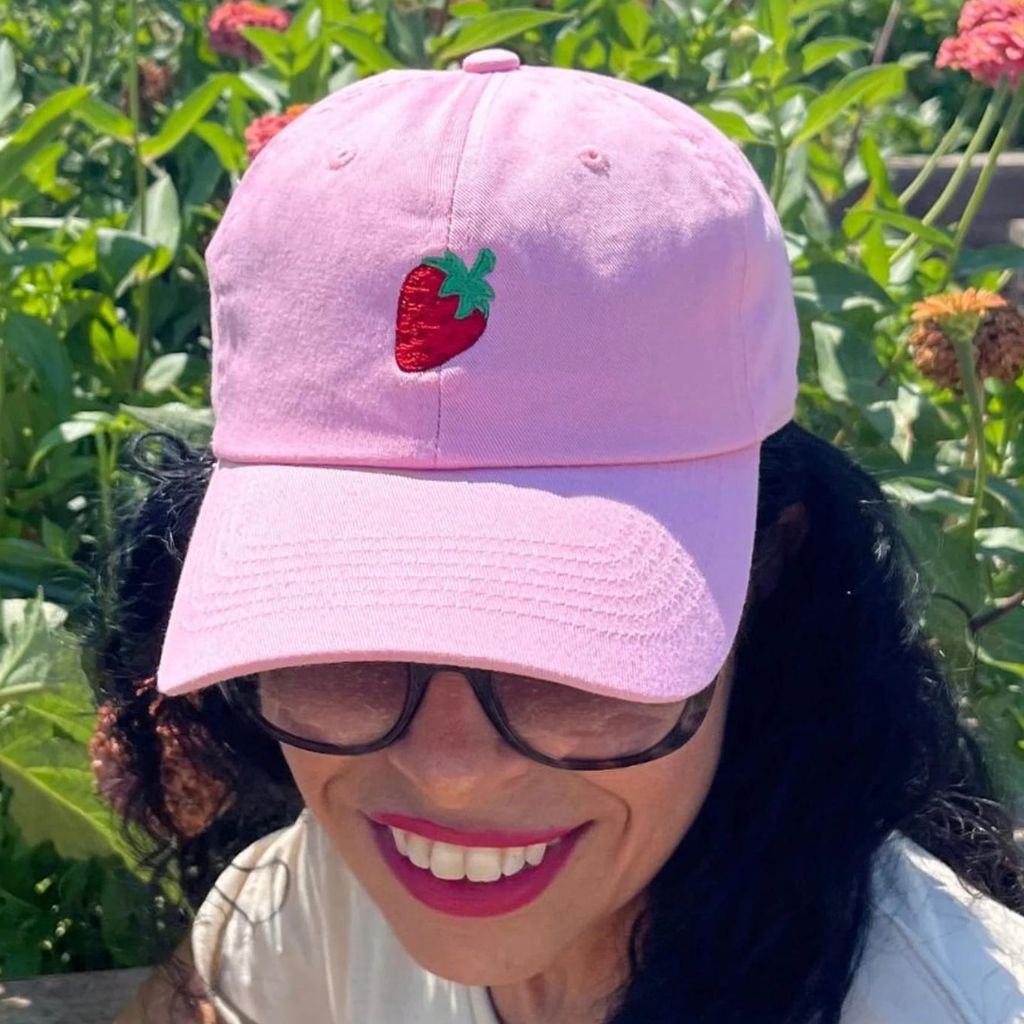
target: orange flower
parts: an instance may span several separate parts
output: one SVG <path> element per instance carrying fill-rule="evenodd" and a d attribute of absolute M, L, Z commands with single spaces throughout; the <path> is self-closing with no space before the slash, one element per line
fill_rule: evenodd
<path fill-rule="evenodd" d="M 288 28 L 290 15 L 283 10 L 247 0 L 222 4 L 215 9 L 210 18 L 208 25 L 210 48 L 220 54 L 244 60 L 251 64 L 256 64 L 263 60 L 259 50 L 240 34 L 243 27 L 259 27 L 281 32 Z"/>
<path fill-rule="evenodd" d="M 958 23 L 959 35 L 942 41 L 936 60 L 936 67 L 950 67 L 967 71 L 977 80 L 995 88 L 1005 76 L 1014 89 L 1024 73 L 1024 0 L 970 0 L 963 8 Z"/>
<path fill-rule="evenodd" d="M 268 114 L 257 118 L 248 125 L 244 133 L 247 145 L 247 154 L 250 160 L 254 159 L 259 152 L 266 146 L 269 141 L 310 106 L 310 104 L 295 104 L 288 107 L 283 114 Z"/>
<path fill-rule="evenodd" d="M 917 325 L 909 340 L 915 363 L 922 374 L 958 394 L 963 394 L 963 383 L 953 337 L 970 338 L 975 356 L 975 367 L 979 378 L 993 377 L 1012 384 L 1024 370 L 1024 317 L 1001 296 L 986 290 L 970 288 L 964 291 L 935 296 L 914 304 L 911 318 Z"/>

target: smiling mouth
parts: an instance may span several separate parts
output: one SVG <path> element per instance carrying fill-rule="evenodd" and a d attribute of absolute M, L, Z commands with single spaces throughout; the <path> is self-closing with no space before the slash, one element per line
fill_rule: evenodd
<path fill-rule="evenodd" d="M 577 843 L 593 823 L 589 821 L 547 841 L 517 846 L 466 846 L 428 838 L 422 834 L 366 818 L 382 856 L 396 877 L 413 897 L 435 910 L 457 916 L 480 917 L 510 912 L 535 900 L 547 889 L 567 863 Z"/>
<path fill-rule="evenodd" d="M 389 826 L 396 850 L 417 867 L 429 871 L 436 878 L 452 881 L 466 878 L 473 882 L 491 882 L 514 875 L 528 867 L 537 867 L 542 863 L 547 851 L 562 841 L 561 836 L 548 843 L 540 842 L 522 846 L 491 847 L 481 846 L 466 846 L 429 839 L 417 833 Z"/>

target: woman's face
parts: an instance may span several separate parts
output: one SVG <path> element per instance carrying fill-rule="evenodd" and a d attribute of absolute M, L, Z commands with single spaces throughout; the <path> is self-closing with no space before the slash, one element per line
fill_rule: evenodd
<path fill-rule="evenodd" d="M 483 712 L 464 674 L 443 670 L 434 675 L 411 727 L 399 741 L 380 751 L 356 757 L 326 756 L 285 745 L 282 749 L 307 806 L 323 825 L 335 847 L 380 909 L 409 955 L 433 973 L 469 985 L 509 985 L 537 975 L 572 948 L 598 942 L 631 907 L 691 825 L 705 799 L 718 762 L 733 665 L 732 653 L 721 672 L 714 699 L 700 730 L 681 749 L 652 762 L 621 769 L 581 772 L 551 768 L 526 758 L 504 743 Z M 417 898 L 400 879 L 368 820 L 384 814 L 405 815 L 465 832 L 567 830 L 590 822 L 549 884 L 532 901 L 506 912 L 470 916 L 439 910 Z M 487 887 L 488 881 L 460 884 Z"/>

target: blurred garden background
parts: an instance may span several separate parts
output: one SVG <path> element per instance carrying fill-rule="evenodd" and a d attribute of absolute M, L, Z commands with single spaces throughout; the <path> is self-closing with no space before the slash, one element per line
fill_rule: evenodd
<path fill-rule="evenodd" d="M 490 46 L 511 47 L 524 62 L 580 67 L 646 84 L 693 105 L 742 146 L 769 189 L 785 228 L 803 337 L 799 421 L 869 466 L 900 509 L 931 593 L 926 622 L 968 720 L 984 744 L 1002 794 L 1024 824 L 1024 330 L 1019 305 L 1024 298 L 1024 0 L 804 0 L 539 0 L 535 5 L 499 0 L 314 0 L 276 5 L 160 0 L 8 0 L 0 19 L 0 978 L 146 965 L 165 947 L 180 892 L 172 875 L 155 894 L 120 821 L 112 752 L 85 679 L 91 652 L 77 637 L 87 621 L 102 635 L 110 614 L 108 595 L 96 584 L 119 512 L 141 482 L 123 470 L 127 440 L 154 428 L 199 441 L 209 438 L 210 322 L 204 251 L 233 189 L 262 145 L 318 98 L 391 67 L 455 68 L 466 53 Z"/>

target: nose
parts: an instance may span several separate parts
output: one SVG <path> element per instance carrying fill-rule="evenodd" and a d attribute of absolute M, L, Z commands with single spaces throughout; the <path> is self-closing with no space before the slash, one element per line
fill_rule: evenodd
<path fill-rule="evenodd" d="M 440 669 L 431 679 L 414 718 L 405 734 L 384 751 L 395 767 L 435 805 L 442 809 L 479 808 L 484 797 L 490 802 L 495 795 L 530 768 L 529 760 L 507 745 L 488 718 L 479 703 L 468 679 L 462 672 Z"/>

